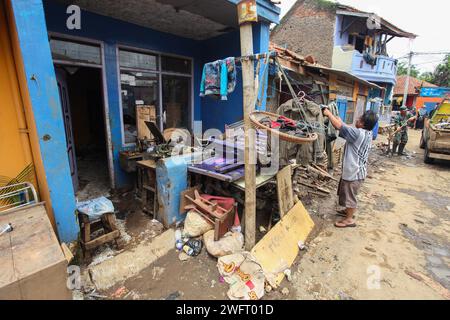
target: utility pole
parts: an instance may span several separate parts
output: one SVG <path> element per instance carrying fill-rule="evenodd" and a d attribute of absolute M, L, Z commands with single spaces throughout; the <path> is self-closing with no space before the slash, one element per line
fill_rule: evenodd
<path fill-rule="evenodd" d="M 409 53 L 409 59 L 408 63 L 407 76 L 405 84 L 403 99 L 402 106 L 406 106 L 407 99 L 408 95 L 409 86 L 411 70 L 412 66 L 412 59 L 414 54 L 411 50 Z"/>
<path fill-rule="evenodd" d="M 243 98 L 244 132 L 245 136 L 245 152 L 244 156 L 245 168 L 245 207 L 244 211 L 245 217 L 245 245 L 247 250 L 250 251 L 256 243 L 255 235 L 256 233 L 256 172 L 255 141 L 251 122 L 249 117 L 250 113 L 254 111 L 255 80 L 254 79 L 254 63 L 252 59 L 248 58 L 242 58 Z M 240 33 L 241 53 L 242 57 L 248 57 L 253 55 L 253 45 L 252 22 L 257 21 L 256 5 L 256 1 L 243 0 L 238 5 L 238 11 L 240 27 Z"/>

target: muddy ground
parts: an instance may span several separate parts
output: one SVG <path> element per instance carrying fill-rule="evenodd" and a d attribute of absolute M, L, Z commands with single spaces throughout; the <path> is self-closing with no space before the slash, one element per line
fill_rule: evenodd
<path fill-rule="evenodd" d="M 307 252 L 301 252 L 291 269 L 293 274 L 292 282 L 284 281 L 279 290 L 266 295 L 265 299 L 443 299 L 450 286 L 449 230 L 450 200 L 450 164 L 442 161 L 429 166 L 423 163 L 423 151 L 419 149 L 420 131 L 410 131 L 410 141 L 407 147 L 408 157 L 386 157 L 375 145 L 372 153 L 370 172 L 360 195 L 360 208 L 357 214 L 357 228 L 339 229 L 334 228 L 336 206 L 335 183 L 329 185 L 335 189 L 328 198 L 310 198 L 302 199 L 316 224 L 316 228 L 311 235 Z M 228 285 L 220 281 L 215 258 L 209 256 L 205 250 L 197 257 L 180 262 L 177 251 L 173 250 L 138 275 L 116 285 L 106 292 L 97 292 L 93 295 L 85 294 L 84 298 L 127 299 L 226 299 Z M 124 250 L 132 250 L 140 241 L 149 241 L 163 231 L 161 225 L 139 210 L 132 192 L 114 196 L 119 209 L 118 220 L 126 246 Z M 98 251 L 96 259 L 100 262 L 117 253 L 114 248 L 104 247 Z M 284 288 L 289 288 L 289 294 L 283 295 L 280 290 Z M 86 284 L 85 293 L 92 292 L 93 288 Z"/>

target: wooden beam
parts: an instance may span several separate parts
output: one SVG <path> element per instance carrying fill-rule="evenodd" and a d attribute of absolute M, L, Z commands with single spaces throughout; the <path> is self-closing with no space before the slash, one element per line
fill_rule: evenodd
<path fill-rule="evenodd" d="M 256 178 L 256 159 L 254 135 L 250 133 L 253 131 L 249 115 L 254 109 L 254 76 L 254 64 L 252 60 L 244 59 L 242 63 L 243 93 L 243 107 L 244 121 L 245 143 L 245 183 L 246 187 L 245 194 L 245 245 L 248 252 L 255 246 L 256 242 L 255 233 L 256 235 L 256 188 L 255 184 Z M 247 22 L 241 25 L 240 28 L 241 55 L 246 56 L 253 55 L 253 44 L 252 23 Z"/>

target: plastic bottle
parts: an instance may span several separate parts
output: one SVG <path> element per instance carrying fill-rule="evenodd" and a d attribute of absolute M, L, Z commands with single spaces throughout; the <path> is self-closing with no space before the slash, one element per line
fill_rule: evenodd
<path fill-rule="evenodd" d="M 188 245 L 184 245 L 183 248 L 183 250 L 187 255 L 192 256 L 193 256 L 194 252 L 194 249 L 192 248 Z"/>
<path fill-rule="evenodd" d="M 181 240 L 182 236 L 182 234 L 181 230 L 177 229 L 175 232 L 175 240 L 176 242 L 180 240 Z"/>

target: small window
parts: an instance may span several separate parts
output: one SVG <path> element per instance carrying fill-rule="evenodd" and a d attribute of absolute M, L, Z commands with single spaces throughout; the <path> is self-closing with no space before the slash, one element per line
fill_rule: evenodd
<path fill-rule="evenodd" d="M 161 59 L 162 71 L 169 72 L 179 73 L 184 74 L 191 74 L 191 61 L 187 59 L 166 56 L 162 56 Z"/>
<path fill-rule="evenodd" d="M 93 45 L 70 41 L 52 38 L 50 41 L 50 45 L 53 59 L 56 60 L 72 62 L 79 63 L 85 63 L 101 65 L 101 50 L 99 46 Z"/>
<path fill-rule="evenodd" d="M 153 55 L 135 52 L 120 50 L 119 55 L 119 63 L 122 68 L 128 68 L 144 70 L 158 70 L 157 56 Z"/>

